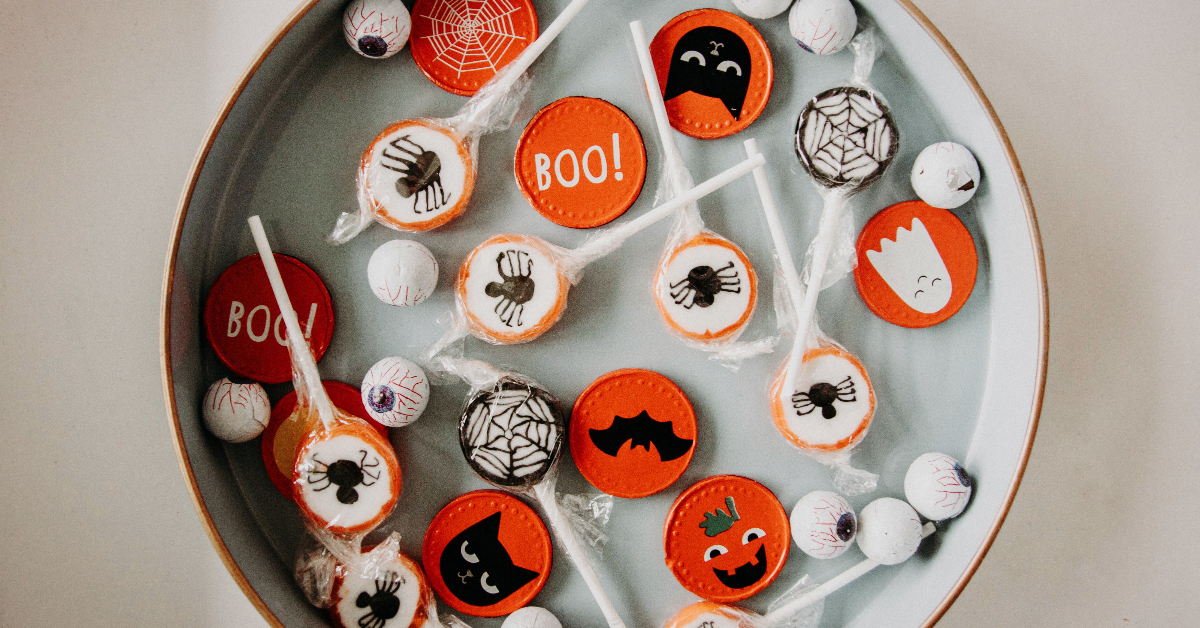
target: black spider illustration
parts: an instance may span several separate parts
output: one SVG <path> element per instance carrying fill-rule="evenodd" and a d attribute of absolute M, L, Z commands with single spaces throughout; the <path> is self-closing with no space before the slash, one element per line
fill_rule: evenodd
<path fill-rule="evenodd" d="M 412 141 L 408 134 L 390 142 L 389 146 L 399 151 L 399 155 L 392 154 L 385 148 L 382 155 L 384 159 L 379 165 L 402 174 L 394 183 L 398 193 L 404 198 L 414 197 L 413 209 L 415 213 L 423 213 L 418 207 L 422 192 L 425 196 L 424 213 L 437 211 L 449 200 L 440 180 L 441 162 L 439 156 L 434 152 L 425 150 L 422 146 Z M 401 143 L 411 145 L 411 150 Z M 388 160 L 392 161 L 399 165 L 392 165 Z"/>
<path fill-rule="evenodd" d="M 693 268 L 684 279 L 670 285 L 672 291 L 670 295 L 674 300 L 675 304 L 683 304 L 685 309 L 691 309 L 694 305 L 705 309 L 713 304 L 718 292 L 741 293 L 740 280 L 731 260 L 727 265 L 715 270 L 711 267 L 704 265 Z"/>
<path fill-rule="evenodd" d="M 826 419 L 833 419 L 837 414 L 834 401 L 851 402 L 856 401 L 856 391 L 851 376 L 847 377 L 836 385 L 823 382 L 814 384 L 807 392 L 798 392 L 792 395 L 793 406 L 797 411 L 797 416 L 802 416 L 812 412 L 817 407 L 822 408 L 822 416 Z"/>
<path fill-rule="evenodd" d="M 313 489 L 317 492 L 323 491 L 331 485 L 337 485 L 336 497 L 342 504 L 352 504 L 356 502 L 359 496 L 354 487 L 359 485 L 366 486 L 371 486 L 380 479 L 381 473 L 372 473 L 367 469 L 380 466 L 380 462 L 377 458 L 371 464 L 366 463 L 367 450 L 359 450 L 362 455 L 360 461 L 356 463 L 351 460 L 341 459 L 328 465 L 320 461 L 314 456 L 313 460 L 318 466 L 319 470 L 309 473 L 307 480 L 310 484 L 316 484 L 324 482 L 323 486 Z"/>
<path fill-rule="evenodd" d="M 497 270 L 504 282 L 490 282 L 485 287 L 485 293 L 490 297 L 500 297 L 501 299 L 494 309 L 506 326 L 513 327 L 512 320 L 516 317 L 516 326 L 522 326 L 521 317 L 523 313 L 524 304 L 531 300 L 534 294 L 535 283 L 531 276 L 533 261 L 527 252 L 515 250 L 506 250 L 496 257 Z"/>
<path fill-rule="evenodd" d="M 359 618 L 358 623 L 359 628 L 383 628 L 387 621 L 395 617 L 399 612 L 401 604 L 400 600 L 395 594 L 405 582 L 404 577 L 392 572 L 387 572 L 383 580 L 375 579 L 375 594 L 369 594 L 363 590 L 356 599 L 356 606 L 360 608 L 371 608 L 368 613 Z"/>

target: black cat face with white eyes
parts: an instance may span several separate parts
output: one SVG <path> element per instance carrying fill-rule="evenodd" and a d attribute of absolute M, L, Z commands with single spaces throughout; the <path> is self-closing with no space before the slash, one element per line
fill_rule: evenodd
<path fill-rule="evenodd" d="M 515 565 L 508 551 L 498 539 L 501 513 L 497 512 L 471 526 L 454 537 L 444 549 L 439 562 L 440 575 L 451 593 L 465 603 L 474 606 L 490 606 L 503 600 L 539 576 L 537 572 Z"/>
<path fill-rule="evenodd" d="M 714 26 L 703 26 L 689 32 L 679 39 L 672 54 L 664 97 L 665 102 L 689 91 L 702 95 L 720 99 L 735 121 L 740 119 L 750 81 L 752 63 L 749 48 L 741 38 L 730 30 Z"/>

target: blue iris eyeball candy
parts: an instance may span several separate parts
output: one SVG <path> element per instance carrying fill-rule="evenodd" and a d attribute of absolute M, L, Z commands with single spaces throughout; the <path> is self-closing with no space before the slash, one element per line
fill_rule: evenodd
<path fill-rule="evenodd" d="M 935 452 L 930 452 L 918 457 L 910 466 L 905 476 L 904 485 L 905 496 L 908 501 L 922 516 L 932 521 L 941 521 L 955 517 L 962 513 L 970 501 L 973 489 L 973 482 L 959 462 L 951 456 Z"/>
<path fill-rule="evenodd" d="M 401 357 L 389 357 L 381 360 L 372 366 L 364 378 L 360 390 L 364 407 L 373 419 L 388 427 L 403 427 L 417 420 L 426 408 L 430 391 L 428 379 L 421 367 L 411 361 Z"/>
<path fill-rule="evenodd" d="M 401 0 L 354 0 L 346 7 L 343 17 L 343 32 L 346 40 L 352 48 L 364 57 L 380 59 L 387 58 L 395 54 L 406 45 L 411 31 L 411 18 L 408 10 Z"/>
<path fill-rule="evenodd" d="M 847 500 L 839 494 L 827 491 L 814 491 L 801 498 L 791 512 L 790 519 L 792 538 L 799 548 L 811 557 L 824 559 L 835 558 L 845 552 L 853 541 L 857 532 L 858 522 L 854 510 Z"/>
<path fill-rule="evenodd" d="M 853 5 L 847 0 L 798 0 L 789 13 L 789 31 L 802 49 L 815 54 L 824 55 L 834 54 L 846 46 L 854 37 L 857 27 L 857 16 Z"/>
<path fill-rule="evenodd" d="M 527 606 L 515 611 L 506 618 L 500 628 L 562 628 L 562 624 L 551 612 L 543 608 L 534 606 Z"/>

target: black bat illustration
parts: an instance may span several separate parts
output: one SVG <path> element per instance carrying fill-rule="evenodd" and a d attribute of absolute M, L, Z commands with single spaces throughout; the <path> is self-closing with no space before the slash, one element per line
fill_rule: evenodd
<path fill-rule="evenodd" d="M 695 441 L 678 437 L 674 432 L 672 421 L 655 421 L 644 411 L 632 418 L 615 416 L 611 425 L 603 430 L 589 429 L 591 439 L 598 449 L 607 455 L 615 457 L 626 442 L 631 441 L 631 449 L 641 447 L 649 453 L 651 443 L 655 446 L 661 461 L 666 462 L 680 458 L 690 450 Z"/>

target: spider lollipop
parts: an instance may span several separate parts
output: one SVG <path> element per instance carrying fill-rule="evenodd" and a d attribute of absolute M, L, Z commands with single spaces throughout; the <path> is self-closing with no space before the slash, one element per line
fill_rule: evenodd
<path fill-rule="evenodd" d="M 257 216 L 251 216 L 249 223 L 286 326 L 297 394 L 297 413 L 316 414 L 315 428 L 302 438 L 296 457 L 294 477 L 294 495 L 307 521 L 327 545 L 337 545 L 336 536 L 353 545 L 391 513 L 401 490 L 401 473 L 398 461 L 390 443 L 364 420 L 342 412 L 333 406 L 321 382 L 319 373 L 285 289 L 260 220 Z"/>
<path fill-rule="evenodd" d="M 484 362 L 443 356 L 435 356 L 436 367 L 466 381 L 472 387 L 459 424 L 460 447 L 468 464 L 481 479 L 505 489 L 533 495 L 542 506 L 553 531 L 580 573 L 611 628 L 624 628 L 624 624 L 604 590 L 570 523 L 561 511 L 556 498 L 557 465 L 565 443 L 567 423 L 556 397 L 532 379 L 516 373 L 503 372 Z"/>
<path fill-rule="evenodd" d="M 757 278 L 747 256 L 736 244 L 706 228 L 695 204 L 690 202 L 677 214 L 660 267 L 656 275 L 653 292 L 658 309 L 669 330 L 686 343 L 700 349 L 712 351 L 725 350 L 716 355 L 731 355 L 736 340 L 751 320 L 756 300 Z M 692 180 L 675 143 L 641 22 L 636 20 L 630 24 L 651 107 L 654 114 L 663 150 L 663 181 L 667 195 L 677 196 L 692 187 Z M 740 358 L 756 353 L 739 347 Z"/>
<path fill-rule="evenodd" d="M 341 214 L 333 231 L 327 239 L 335 245 L 349 241 L 374 221 L 399 231 L 424 231 L 440 227 L 464 212 L 472 194 L 477 170 L 477 143 L 480 136 L 510 127 L 531 82 L 524 73 L 589 0 L 573 0 L 539 37 L 475 93 L 453 117 L 447 119 L 415 118 L 395 122 L 378 134 L 361 157 L 357 177 L 358 212 Z"/>

